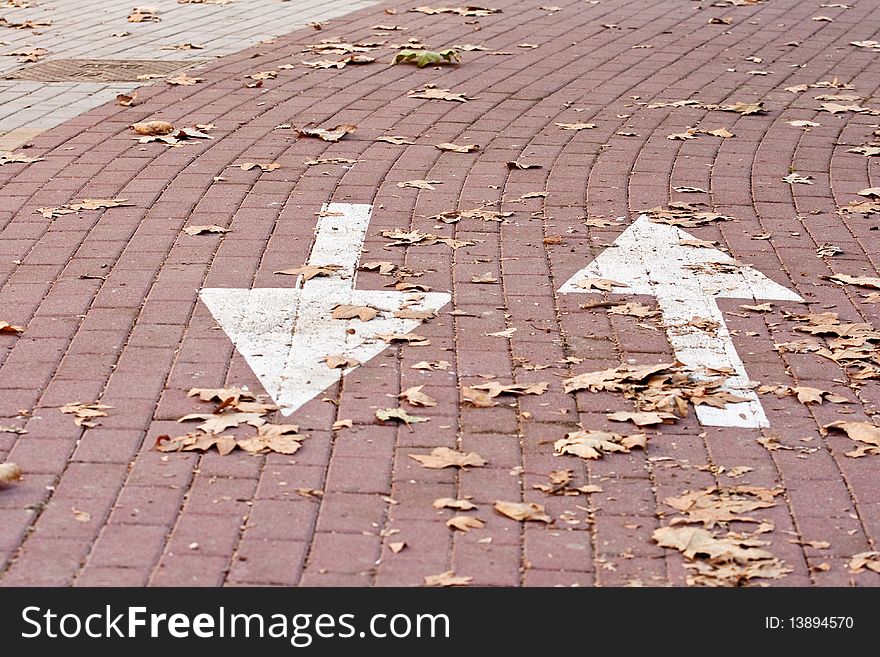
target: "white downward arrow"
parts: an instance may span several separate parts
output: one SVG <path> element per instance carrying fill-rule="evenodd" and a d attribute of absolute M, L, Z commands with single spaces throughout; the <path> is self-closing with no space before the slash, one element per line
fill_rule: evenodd
<path fill-rule="evenodd" d="M 650 295 L 656 298 L 662 315 L 668 338 L 678 360 L 690 369 L 701 372 L 708 368 L 730 368 L 736 373 L 725 381 L 725 389 L 749 401 L 718 408 L 701 405 L 695 408 L 700 424 L 712 426 L 764 427 L 769 425 L 761 404 L 751 387 L 743 364 L 738 355 L 715 298 L 734 298 L 803 301 L 796 293 L 774 282 L 756 270 L 738 263 L 728 255 L 716 249 L 683 245 L 681 241 L 695 239 L 677 227 L 654 223 L 643 214 L 587 267 L 578 272 L 559 289 L 560 294 L 588 292 L 576 284 L 586 278 L 610 279 L 626 286 L 613 288 L 613 292 Z M 694 325 L 694 318 L 709 321 L 715 330 L 704 330 Z"/>
<path fill-rule="evenodd" d="M 437 311 L 451 300 L 447 293 L 428 293 L 416 303 L 412 293 L 355 290 L 356 269 L 373 207 L 365 204 L 325 204 L 316 229 L 316 237 L 307 265 L 336 265 L 341 267 L 332 277 L 317 277 L 305 282 L 299 277 L 295 289 L 238 289 L 216 288 L 201 290 L 200 297 L 240 352 L 283 414 L 289 415 L 355 368 L 331 369 L 322 361 L 326 355 L 341 355 L 364 363 L 390 346 L 374 335 L 384 333 L 406 334 L 423 322 L 417 319 L 400 319 L 392 316 L 406 302 L 406 309 Z M 340 304 L 373 307 L 382 312 L 370 321 L 331 319 L 333 308 Z"/>

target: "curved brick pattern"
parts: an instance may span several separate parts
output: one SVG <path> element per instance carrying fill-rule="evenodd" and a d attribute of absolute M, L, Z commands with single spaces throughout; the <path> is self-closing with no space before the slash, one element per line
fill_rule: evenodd
<path fill-rule="evenodd" d="M 834 90 L 783 91 L 785 87 L 835 78 L 852 84 L 865 107 L 876 107 L 878 54 L 848 42 L 877 38 L 869 18 L 880 10 L 876 0 L 820 10 L 834 21 L 814 21 L 815 5 L 779 0 L 738 8 L 652 0 L 555 1 L 560 11 L 541 10 L 534 0 L 495 0 L 502 13 L 480 19 L 407 12 L 415 3 L 391 2 L 338 19 L 320 33 L 307 28 L 200 68 L 204 83 L 188 87 L 146 86 L 134 108 L 103 105 L 36 138 L 27 153 L 43 161 L 0 166 L 0 307 L 3 321 L 27 326 L 22 337 L 0 336 L 0 424 L 23 426 L 27 434 L 0 433 L 0 460 L 16 460 L 27 474 L 23 482 L 0 493 L 0 584 L 237 585 L 420 585 L 424 576 L 452 569 L 481 585 L 684 585 L 683 559 L 650 540 L 671 510 L 661 501 L 684 490 L 735 483 L 786 488 L 775 507 L 758 512 L 776 526 L 765 538 L 794 572 L 770 585 L 878 585 L 877 573 L 850 574 L 845 561 L 856 552 L 877 549 L 880 523 L 875 457 L 849 458 L 853 443 L 841 434 L 821 435 L 818 427 L 836 419 L 871 421 L 878 411 L 878 382 L 851 385 L 839 365 L 815 354 L 777 353 L 772 344 L 805 338 L 781 313 L 835 311 L 845 320 L 880 325 L 880 304 L 863 303 L 866 290 L 826 280 L 833 272 L 877 277 L 876 216 L 837 213 L 859 190 L 880 185 L 877 160 L 847 150 L 869 140 L 878 118 L 867 114 L 816 112 L 814 96 Z M 694 199 L 736 219 L 688 230 L 803 296 L 805 302 L 777 302 L 769 313 L 742 312 L 736 299 L 718 300 L 749 376 L 766 384 L 813 386 L 845 395 L 853 404 L 804 406 L 791 397 L 760 396 L 771 425 L 767 430 L 701 427 L 693 416 L 649 433 L 649 449 L 593 461 L 554 457 L 551 442 L 578 428 L 621 430 L 605 413 L 630 406 L 618 394 L 562 393 L 562 377 L 622 364 L 666 362 L 673 356 L 663 330 L 634 318 L 581 307 L 589 297 L 554 292 L 616 238 L 641 209 Z M 295 456 L 161 454 L 151 449 L 159 435 L 181 433 L 177 417 L 206 407 L 185 394 L 190 387 L 262 386 L 196 295 L 201 288 L 292 287 L 292 278 L 272 273 L 307 261 L 321 204 L 332 201 L 374 205 L 362 260 L 387 260 L 425 273 L 412 281 L 452 294 L 452 305 L 418 330 L 431 345 L 390 347 L 290 416 L 309 437 Z M 375 64 L 320 71 L 299 66 L 305 46 L 329 37 L 396 42 L 415 37 L 437 49 L 469 42 L 489 49 L 463 53 L 464 64 L 437 69 Z M 216 124 L 214 140 L 173 148 L 133 142 L 128 125 L 147 119 Z M 484 382 L 487 374 L 504 383 L 550 382 L 550 391 L 481 409 L 460 406 L 458 387 Z M 412 411 L 431 420 L 408 428 L 377 424 L 374 410 L 394 406 L 401 389 L 423 384 L 438 406 Z M 425 469 L 407 456 L 439 446 L 479 452 L 490 463 L 464 471 Z M 440 497 L 471 497 L 486 528 L 463 533 L 445 527 L 451 512 L 430 507 Z M 413 228 L 476 243 L 454 250 L 445 245 L 390 247 L 379 231 Z M 61 206 L 83 197 L 125 197 L 132 205 L 45 220 L 35 208 Z M 544 503 L 555 524 L 517 523 L 491 511 L 496 499 Z M 574 484 L 602 487 L 586 497 L 548 496 L 532 487 L 559 467 L 575 470 Z M 438 224 L 435 214 L 500 202 L 510 221 Z M 358 131 L 335 144 L 297 137 L 282 125 L 357 123 Z M 648 109 L 646 103 L 687 99 L 702 103 L 765 102 L 767 114 L 748 116 L 687 106 Z M 56 408 L 70 401 L 97 401 L 113 406 L 95 428 L 81 429 Z M 429 83 L 468 95 L 468 103 L 412 99 L 407 93 Z M 734 138 L 667 139 L 690 128 L 732 130 Z M 226 235 L 185 235 L 182 226 L 209 224 L 230 228 Z M 442 153 L 434 143 L 479 143 L 476 154 Z M 359 289 L 382 290 L 388 278 L 361 271 Z M 350 167 L 304 164 L 317 156 L 361 160 Z M 443 181 L 434 191 L 397 187 L 414 178 Z M 249 73 L 278 70 L 261 88 L 246 88 Z M 410 368 L 419 361 L 448 360 L 450 369 L 430 372 Z M 801 449 L 768 451 L 756 439 L 773 437 Z M 272 173 L 234 167 L 245 161 L 280 163 Z M 791 170 L 812 177 L 812 186 L 781 181 Z M 377 38 L 375 24 L 396 24 L 407 29 Z M 595 122 L 597 128 L 573 132 L 555 123 Z M 820 259 L 815 250 L 830 242 L 844 253 Z M 410 137 L 412 146 L 375 141 L 393 134 Z M 543 169 L 509 170 L 510 160 L 541 164 Z M 738 466 L 752 468 L 735 481 L 721 472 Z M 296 488 L 323 489 L 321 499 L 302 497 Z M 791 120 L 817 121 L 809 131 L 788 124 Z M 338 419 L 352 419 L 353 429 L 331 429 Z M 709 190 L 701 194 L 676 192 L 683 185 Z M 472 282 L 488 271 L 498 283 Z M 517 328 L 509 339 L 486 334 Z M 730 15 L 731 25 L 708 23 Z M 826 550 L 805 542 L 830 541 Z"/>

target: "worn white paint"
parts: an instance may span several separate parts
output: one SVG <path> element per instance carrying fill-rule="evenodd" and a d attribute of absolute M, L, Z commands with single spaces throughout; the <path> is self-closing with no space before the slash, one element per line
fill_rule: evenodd
<path fill-rule="evenodd" d="M 230 289 L 222 288 L 202 289 L 200 297 L 240 352 L 284 415 L 289 415 L 355 368 L 329 369 L 322 359 L 327 355 L 342 355 L 365 363 L 390 346 L 374 336 L 381 333 L 409 333 L 422 324 L 421 320 L 399 319 L 392 316 L 405 302 L 408 309 L 437 311 L 451 300 L 447 293 L 426 293 L 420 301 L 413 303 L 412 299 L 423 296 L 394 291 L 356 290 L 356 270 L 371 214 L 371 205 L 332 203 L 324 206 L 324 214 L 340 213 L 341 216 L 322 216 L 318 221 L 315 240 L 307 265 L 339 265 L 343 267 L 334 276 L 313 278 L 305 283 L 299 276 L 294 289 Z M 333 308 L 341 304 L 368 305 L 381 310 L 380 315 L 369 321 L 331 319 Z"/>
<path fill-rule="evenodd" d="M 701 405 L 696 408 L 697 417 L 704 426 L 764 427 L 769 424 L 758 397 L 750 387 L 748 376 L 714 298 L 740 298 L 754 300 L 779 300 L 804 301 L 796 293 L 776 283 L 754 269 L 738 263 L 728 255 L 716 249 L 681 245 L 682 240 L 694 240 L 691 235 L 674 226 L 653 223 L 643 214 L 587 267 L 575 274 L 559 290 L 562 294 L 588 292 L 576 285 L 585 278 L 608 279 L 623 283 L 626 287 L 614 287 L 614 292 L 656 296 L 670 342 L 678 361 L 699 372 L 709 368 L 732 368 L 737 374 L 727 379 L 725 389 L 750 401 L 714 408 Z M 697 328 L 690 323 L 694 318 L 715 322 L 719 325 L 715 333 Z"/>

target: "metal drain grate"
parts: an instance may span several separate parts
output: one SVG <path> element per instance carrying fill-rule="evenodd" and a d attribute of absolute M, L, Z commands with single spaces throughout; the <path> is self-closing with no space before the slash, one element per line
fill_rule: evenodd
<path fill-rule="evenodd" d="M 78 59 L 59 59 L 44 61 L 6 73 L 6 79 L 13 79 L 46 82 L 132 82 L 139 81 L 139 76 L 162 76 L 203 63 L 207 60 L 172 61 L 168 60 L 100 60 Z"/>

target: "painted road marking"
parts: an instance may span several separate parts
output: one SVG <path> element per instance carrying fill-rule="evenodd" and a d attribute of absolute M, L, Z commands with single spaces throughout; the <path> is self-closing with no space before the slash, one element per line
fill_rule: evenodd
<path fill-rule="evenodd" d="M 324 206 L 316 228 L 316 236 L 307 265 L 336 265 L 341 267 L 334 276 L 313 278 L 304 282 L 299 276 L 294 289 L 265 288 L 251 289 L 210 288 L 201 290 L 200 297 L 239 351 L 284 415 L 289 415 L 358 366 L 331 370 L 322 359 L 329 355 L 339 355 L 365 363 L 391 346 L 374 335 L 385 333 L 407 334 L 422 324 L 422 320 L 395 318 L 393 313 L 404 308 L 419 311 L 438 311 L 452 299 L 448 293 L 417 294 L 393 291 L 356 290 L 356 270 L 371 215 L 372 205 L 332 203 Z M 370 321 L 331 319 L 333 309 L 340 304 L 373 307 L 382 312 Z"/>
<path fill-rule="evenodd" d="M 749 400 L 719 408 L 699 405 L 695 411 L 701 424 L 709 426 L 763 427 L 769 424 L 760 401 L 750 386 L 745 368 L 738 355 L 715 298 L 733 298 L 804 301 L 799 295 L 716 249 L 681 245 L 682 240 L 694 240 L 692 236 L 677 227 L 651 222 L 647 216 L 642 215 L 588 266 L 571 277 L 558 291 L 563 294 L 589 292 L 576 284 L 585 278 L 610 279 L 626 286 L 614 288 L 614 293 L 649 294 L 657 299 L 669 341 L 678 360 L 688 367 L 700 371 L 710 368 L 730 368 L 737 374 L 728 378 L 724 389 Z M 702 330 L 691 323 L 694 317 L 718 324 L 715 332 Z"/>

